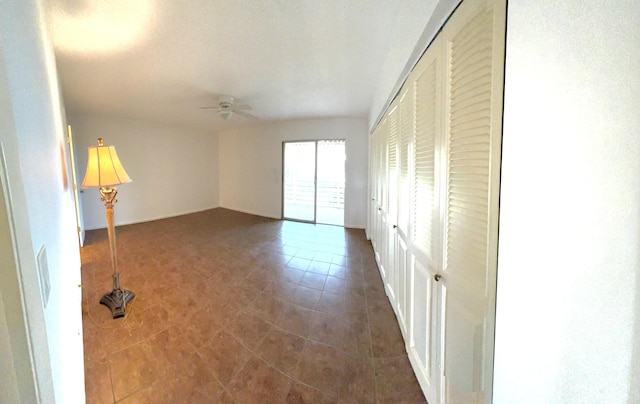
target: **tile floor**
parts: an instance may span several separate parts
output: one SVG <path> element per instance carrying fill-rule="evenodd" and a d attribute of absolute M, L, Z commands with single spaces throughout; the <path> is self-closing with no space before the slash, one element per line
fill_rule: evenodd
<path fill-rule="evenodd" d="M 98 303 L 102 294 L 111 288 L 109 252 L 106 230 L 88 231 L 82 252 L 83 308 L 87 403 L 262 403 L 387 402 L 425 403 L 424 398 L 407 359 L 402 338 L 393 311 L 386 298 L 370 245 L 362 230 L 273 220 L 221 209 L 117 228 L 118 259 L 122 285 L 137 294 L 125 319 L 112 320 L 108 309 Z"/>

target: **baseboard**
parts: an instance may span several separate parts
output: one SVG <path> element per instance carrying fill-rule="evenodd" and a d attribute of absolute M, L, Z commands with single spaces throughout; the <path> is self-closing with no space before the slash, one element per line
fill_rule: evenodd
<path fill-rule="evenodd" d="M 278 220 L 282 219 L 280 215 L 277 216 L 273 215 L 268 215 L 261 212 L 254 211 L 240 208 L 237 207 L 220 205 L 219 207 L 222 208 L 231 210 L 242 213 L 269 218 Z"/>
<path fill-rule="evenodd" d="M 186 215 L 196 213 L 202 212 L 213 209 L 219 208 L 222 206 L 214 206 L 210 207 L 179 212 L 172 214 L 164 216 L 155 216 L 147 218 L 143 218 L 138 220 L 125 221 L 116 223 L 115 227 L 148 222 Z M 85 228 L 85 231 L 97 230 L 106 228 L 106 221 L 104 226 L 97 227 L 91 228 Z"/>
<path fill-rule="evenodd" d="M 229 206 L 218 205 L 206 208 L 179 212 L 165 216 L 157 216 L 139 219 L 139 220 L 126 221 L 120 222 L 115 225 L 115 227 L 148 222 L 159 220 L 201 212 L 212 209 L 221 208 L 243 213 L 277 220 L 281 220 L 282 217 L 274 215 L 268 215 L 260 212 Z M 360 230 L 365 230 L 364 226 L 347 223 L 343 225 L 344 228 Z M 85 228 L 85 231 L 97 230 L 106 228 L 106 222 L 104 226 L 89 228 Z"/>

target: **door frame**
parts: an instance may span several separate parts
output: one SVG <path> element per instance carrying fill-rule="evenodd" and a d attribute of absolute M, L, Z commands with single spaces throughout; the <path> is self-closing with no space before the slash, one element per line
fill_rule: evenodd
<path fill-rule="evenodd" d="M 71 125 L 67 125 L 67 143 L 69 151 L 72 178 L 72 182 L 74 198 L 74 204 L 78 235 L 79 247 L 84 247 L 85 231 L 82 213 L 82 209 L 77 182 L 77 174 L 75 160 L 75 148 L 73 138 Z"/>
<path fill-rule="evenodd" d="M 8 375 L 6 390 L 2 394 L 10 394 L 6 399 L 12 396 L 20 401 L 40 400 L 40 395 L 35 380 L 38 373 L 33 364 L 33 354 L 32 345 L 26 314 L 23 286 L 21 279 L 21 267 L 16 244 L 15 223 L 14 225 L 8 174 L 6 166 L 3 145 L 0 140 L 0 252 L 0 265 L 3 269 L 0 273 L 0 298 L 4 303 L 0 312 L 0 327 L 3 327 L 2 334 L 6 334 L 7 340 L 0 340 L 0 350 L 5 357 L 0 368 L 3 374 Z"/>

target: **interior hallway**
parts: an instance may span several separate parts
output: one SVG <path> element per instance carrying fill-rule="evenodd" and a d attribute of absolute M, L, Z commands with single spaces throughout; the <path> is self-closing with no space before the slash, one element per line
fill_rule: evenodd
<path fill-rule="evenodd" d="M 98 303 L 101 295 L 111 289 L 111 272 L 106 229 L 87 232 L 85 245 L 82 249 L 83 314 L 87 403 L 165 403 L 236 402 L 240 403 L 395 402 L 419 403 L 425 401 L 407 358 L 396 319 L 384 291 L 371 246 L 362 230 L 273 220 L 219 208 L 189 215 L 116 228 L 119 269 L 122 285 L 137 294 L 126 319 L 112 320 L 109 310 Z"/>

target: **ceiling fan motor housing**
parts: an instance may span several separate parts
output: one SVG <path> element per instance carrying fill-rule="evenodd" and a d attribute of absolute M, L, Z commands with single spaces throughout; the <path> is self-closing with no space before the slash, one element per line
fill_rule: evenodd
<path fill-rule="evenodd" d="M 230 108 L 234 103 L 234 98 L 233 96 L 221 95 L 218 100 L 221 107 L 228 105 Z"/>

